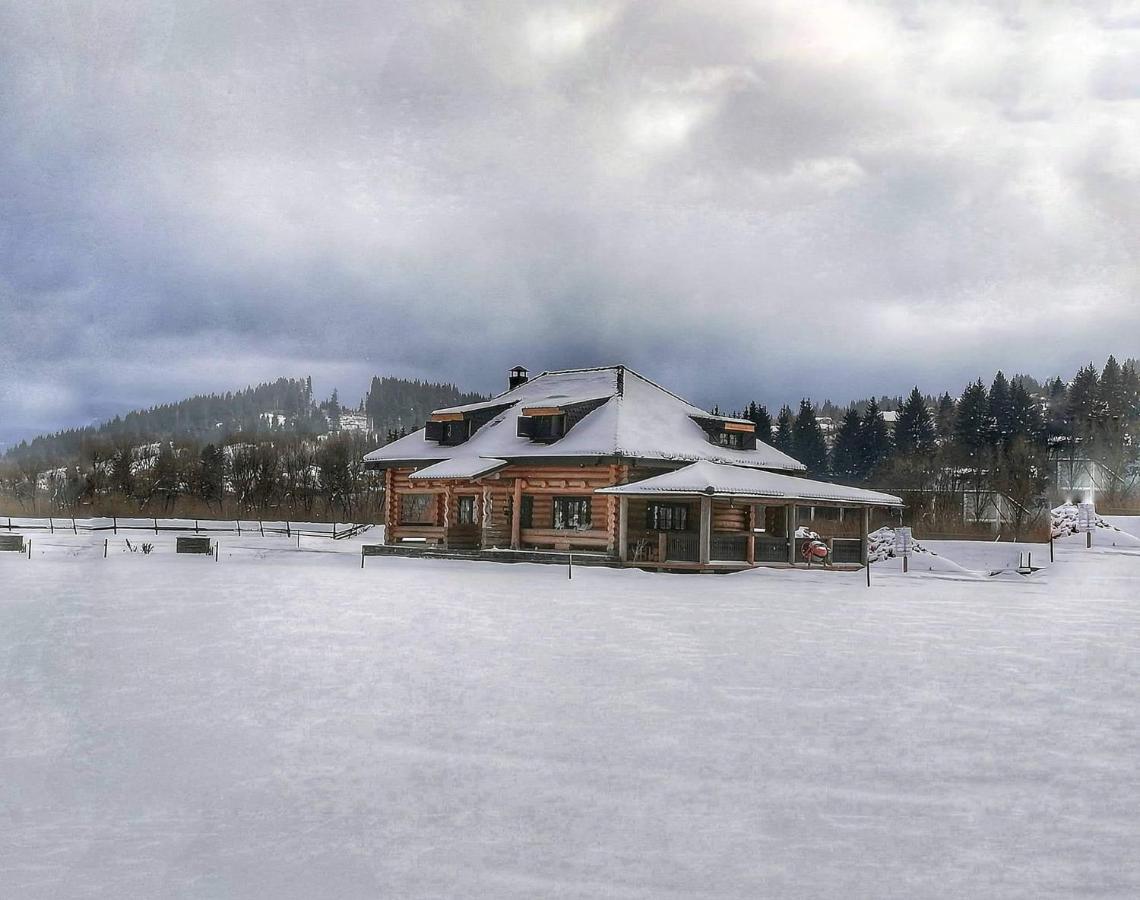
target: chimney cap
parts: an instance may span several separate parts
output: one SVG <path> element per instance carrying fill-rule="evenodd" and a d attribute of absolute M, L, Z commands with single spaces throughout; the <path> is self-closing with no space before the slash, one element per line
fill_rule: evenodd
<path fill-rule="evenodd" d="M 520 374 L 527 374 L 527 370 L 525 366 L 517 365 L 512 367 L 510 371 L 511 375 Z"/>

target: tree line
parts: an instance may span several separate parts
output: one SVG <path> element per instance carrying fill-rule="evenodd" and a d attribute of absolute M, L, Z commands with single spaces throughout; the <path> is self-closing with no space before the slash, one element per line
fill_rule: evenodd
<path fill-rule="evenodd" d="M 88 442 L 77 461 L 44 471 L 32 456 L 0 463 L 0 492 L 11 515 L 143 515 L 206 518 L 244 518 L 366 522 L 378 519 L 382 501 L 382 477 L 365 469 L 362 457 L 376 446 L 367 434 L 341 433 L 316 441 L 291 436 L 239 435 L 223 444 L 160 440 L 147 444 Z"/>
<path fill-rule="evenodd" d="M 1140 376 L 1134 359 L 1122 365 L 1111 355 L 1100 372 L 1091 362 L 1066 383 L 1059 376 L 1041 384 L 1023 375 L 1009 379 L 999 370 L 988 387 L 980 378 L 968 385 L 957 399 L 947 392 L 936 398 L 923 395 L 916 386 L 906 398 L 896 398 L 890 424 L 878 399 L 851 403 L 826 433 L 814 404 L 805 397 L 795 412 L 785 404 L 774 419 L 763 405 L 752 401 L 740 414 L 754 422 L 759 439 L 803 462 L 813 477 L 873 486 L 904 495 L 912 517 L 937 526 L 962 517 L 962 495 L 972 495 L 975 503 L 990 503 L 1000 493 L 1018 532 L 1041 515 L 1052 462 L 1063 458 L 1092 460 L 1107 474 L 1102 496 L 1109 505 L 1123 505 L 1133 500 L 1138 479 L 1134 438 L 1140 435 Z"/>

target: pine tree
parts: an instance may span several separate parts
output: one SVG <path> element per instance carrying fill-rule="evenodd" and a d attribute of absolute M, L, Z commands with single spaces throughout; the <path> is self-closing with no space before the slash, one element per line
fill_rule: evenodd
<path fill-rule="evenodd" d="M 746 417 L 755 423 L 757 440 L 770 445 L 773 439 L 772 432 L 772 419 L 765 406 L 754 401 L 749 404 Z"/>
<path fill-rule="evenodd" d="M 932 453 L 935 447 L 935 433 L 934 424 L 924 398 L 916 386 L 902 406 L 894 427 L 894 444 L 898 453 L 905 455 Z"/>
<path fill-rule="evenodd" d="M 832 469 L 835 475 L 843 479 L 858 480 L 863 477 L 861 458 L 861 429 L 862 421 L 856 408 L 852 406 L 845 413 L 836 434 L 832 457 Z"/>
<path fill-rule="evenodd" d="M 793 416 L 789 407 L 785 404 L 781 409 L 778 415 L 772 443 L 775 448 L 790 455 L 793 453 Z"/>
<path fill-rule="evenodd" d="M 966 459 L 980 459 L 982 449 L 989 444 L 994 428 L 990 414 L 989 400 L 984 384 L 979 380 L 966 388 L 958 402 L 954 436 L 955 446 Z"/>
<path fill-rule="evenodd" d="M 826 475 L 828 470 L 828 458 L 826 442 L 810 400 L 803 399 L 793 426 L 792 440 L 793 450 L 792 455 L 806 466 L 810 473 L 818 475 Z"/>
<path fill-rule="evenodd" d="M 1091 436 L 1095 421 L 1099 418 L 1100 408 L 1100 391 L 1099 378 L 1096 370 L 1091 364 L 1080 369 L 1069 386 L 1067 392 L 1066 418 L 1075 436 L 1085 438 Z"/>
<path fill-rule="evenodd" d="M 1021 438 L 1032 443 L 1039 441 L 1043 431 L 1043 423 L 1040 410 L 1034 399 L 1028 392 L 1021 382 L 1017 382 L 1011 389 L 1011 441 Z"/>
<path fill-rule="evenodd" d="M 888 428 L 877 402 L 873 397 L 868 403 L 860 428 L 859 456 L 861 477 L 865 479 L 872 478 L 889 458 L 891 451 L 891 442 Z"/>
<path fill-rule="evenodd" d="M 938 403 L 935 420 L 935 426 L 938 439 L 942 442 L 947 442 L 953 437 L 955 416 L 955 404 L 948 392 L 944 392 Z"/>
<path fill-rule="evenodd" d="M 1099 386 L 1099 395 L 1100 405 L 1110 418 L 1118 418 L 1124 415 L 1126 403 L 1125 396 L 1125 387 L 1122 369 L 1112 355 L 1110 355 L 1101 374 Z"/>
<path fill-rule="evenodd" d="M 999 370 L 995 377 L 989 393 L 988 404 L 988 411 L 990 422 L 990 442 L 993 446 L 1002 447 L 1007 446 L 1013 436 L 1013 413 L 1012 409 L 1010 385 L 1003 373 Z"/>

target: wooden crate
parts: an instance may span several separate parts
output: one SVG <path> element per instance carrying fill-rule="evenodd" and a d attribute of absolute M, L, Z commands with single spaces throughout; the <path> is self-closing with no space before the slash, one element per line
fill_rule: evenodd
<path fill-rule="evenodd" d="M 0 551 L 4 551 L 25 552 L 25 547 L 24 539 L 23 535 L 6 534 L 0 535 Z"/>
<path fill-rule="evenodd" d="M 180 537 L 176 537 L 176 552 L 180 554 L 194 554 L 211 555 L 213 551 L 212 543 L 210 537 Z"/>

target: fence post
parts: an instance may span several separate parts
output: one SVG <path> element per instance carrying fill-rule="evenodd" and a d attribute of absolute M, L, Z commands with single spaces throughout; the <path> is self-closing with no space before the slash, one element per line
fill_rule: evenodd
<path fill-rule="evenodd" d="M 865 563 L 866 575 L 866 586 L 869 588 L 871 585 L 871 564 L 869 560 Z"/>
<path fill-rule="evenodd" d="M 568 580 L 572 579 L 572 550 L 568 556 Z"/>
<path fill-rule="evenodd" d="M 1091 550 L 1092 542 L 1092 532 L 1089 530 L 1086 534 L 1086 548 Z"/>
<path fill-rule="evenodd" d="M 104 545 L 104 559 L 106 559 L 108 554 L 108 539 L 105 538 Z"/>
<path fill-rule="evenodd" d="M 54 526 L 52 517 L 49 516 L 49 530 L 51 534 L 54 534 Z"/>
<path fill-rule="evenodd" d="M 117 517 L 113 515 L 113 532 L 116 536 L 117 534 Z"/>
<path fill-rule="evenodd" d="M 77 529 L 76 522 L 74 516 L 72 518 L 73 529 L 73 533 L 77 536 Z"/>
<path fill-rule="evenodd" d="M 237 533 L 240 537 L 241 534 L 240 521 L 240 519 L 235 521 L 237 529 Z"/>
<path fill-rule="evenodd" d="M 264 536 L 264 527 L 263 523 L 259 518 L 259 524 L 260 534 L 263 538 Z"/>
<path fill-rule="evenodd" d="M 363 546 L 362 544 L 361 551 L 361 565 L 362 571 L 365 567 L 365 555 Z"/>
<path fill-rule="evenodd" d="M 215 542 L 215 562 L 217 562 L 219 557 L 220 547 L 220 540 Z"/>
<path fill-rule="evenodd" d="M 1054 539 L 1051 534 L 1049 545 L 1050 551 L 1050 563 L 1054 562 Z"/>
<path fill-rule="evenodd" d="M 286 524 L 287 536 L 291 536 L 291 533 L 289 520 L 286 520 Z"/>
<path fill-rule="evenodd" d="M 199 522 L 196 518 L 195 521 L 195 534 L 199 534 Z"/>
<path fill-rule="evenodd" d="M 27 546 L 27 559 L 29 560 L 31 559 L 32 541 L 29 539 Z"/>

